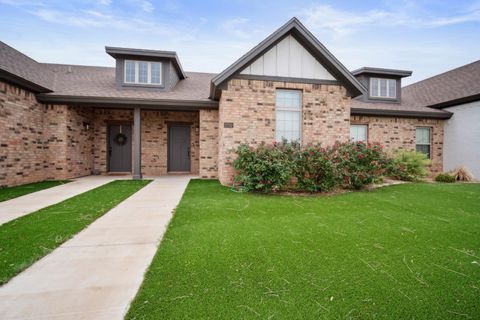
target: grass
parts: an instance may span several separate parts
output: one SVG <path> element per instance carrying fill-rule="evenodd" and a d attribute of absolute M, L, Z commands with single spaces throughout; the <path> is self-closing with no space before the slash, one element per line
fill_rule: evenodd
<path fill-rule="evenodd" d="M 314 197 L 272 196 L 235 193 L 213 181 L 191 181 L 126 318 L 135 319 L 331 319 L 341 318 L 370 319 L 459 319 L 476 318 L 480 313 L 480 184 L 409 184 L 386 187 L 369 192 L 348 193 L 343 195 Z"/>
<path fill-rule="evenodd" d="M 96 188 L 56 204 L 11 221 L 0 226 L 0 284 L 4 283 L 39 259 L 44 256 L 69 239 L 105 213 L 149 183 L 148 181 L 117 180 Z"/>
<path fill-rule="evenodd" d="M 65 180 L 63 181 L 45 181 L 27 184 L 12 187 L 4 188 L 0 188 L 0 202 L 16 198 L 27 194 L 46 189 L 53 187 L 70 182 L 71 181 Z"/>

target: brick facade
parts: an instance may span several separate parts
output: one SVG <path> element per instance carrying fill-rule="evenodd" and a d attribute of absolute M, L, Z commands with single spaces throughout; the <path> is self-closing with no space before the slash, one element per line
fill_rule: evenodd
<path fill-rule="evenodd" d="M 230 184 L 234 173 L 230 164 L 233 159 L 234 155 L 231 151 L 243 142 L 253 145 L 263 142 L 272 143 L 275 139 L 275 89 L 295 89 L 302 90 L 302 144 L 308 144 L 320 142 L 326 145 L 332 144 L 336 141 L 347 141 L 349 137 L 350 113 L 351 102 L 344 87 L 337 85 L 312 84 L 240 79 L 233 79 L 228 82 L 228 88 L 222 92 L 219 110 L 219 140 L 218 173 L 220 181 L 224 184 Z M 225 128 L 225 122 L 233 123 L 233 128 Z"/>
<path fill-rule="evenodd" d="M 415 150 L 415 131 L 417 127 L 427 127 L 431 128 L 431 152 L 432 164 L 431 169 L 433 173 L 442 172 L 443 164 L 444 120 L 430 119 L 405 118 L 389 117 L 364 116 L 351 116 L 351 124 L 364 124 L 368 125 L 368 142 L 378 142 L 384 145 L 386 151 L 392 153 L 395 149 Z"/>
<path fill-rule="evenodd" d="M 15 86 L 0 82 L 0 186 L 13 185 L 33 182 L 45 179 L 48 174 L 49 169 L 49 165 L 44 152 L 44 131 L 43 124 L 45 116 L 45 107 L 36 101 L 34 94 Z"/>
<path fill-rule="evenodd" d="M 33 93 L 15 86 L 0 81 L 0 186 L 5 186 L 22 184 L 50 179 L 64 179 L 92 174 L 92 135 L 84 128 L 83 123 L 91 120 L 92 114 L 91 110 L 83 110 L 62 105 L 45 105 L 37 102 Z"/>
<path fill-rule="evenodd" d="M 200 110 L 199 114 L 200 118 L 200 150 L 199 148 L 200 156 L 200 171 L 199 173 L 201 178 L 210 179 L 214 179 L 218 178 L 218 148 L 219 126 L 219 114 L 218 110 Z"/>
<path fill-rule="evenodd" d="M 350 116 L 350 100 L 343 86 L 237 79 L 228 81 L 228 86 L 222 93 L 219 110 L 201 110 L 197 112 L 179 112 L 142 110 L 142 173 L 148 177 L 167 174 L 168 123 L 191 123 L 191 172 L 203 178 L 219 178 L 223 184 L 230 184 L 234 172 L 230 164 L 234 155 L 231 151 L 241 143 L 258 144 L 262 142 L 271 143 L 275 140 L 275 90 L 281 88 L 302 90 L 302 144 L 321 143 L 325 145 L 348 140 L 350 123 L 368 124 L 368 141 L 382 143 L 388 152 L 399 148 L 415 150 L 415 127 L 432 127 L 432 172 L 442 171 L 443 145 L 443 120 L 370 116 Z M 107 130 L 109 121 L 120 121 L 133 123 L 133 111 L 128 109 L 114 109 L 60 105 L 46 105 L 37 102 L 33 93 L 13 85 L 0 82 L 0 186 L 8 186 L 50 179 L 64 179 L 107 172 Z"/>
<path fill-rule="evenodd" d="M 133 122 L 133 111 L 126 109 L 108 109 L 62 105 L 47 105 L 38 103 L 33 93 L 13 85 L 0 82 L 0 186 L 9 186 L 51 179 L 65 179 L 107 172 L 107 125 L 109 121 L 126 121 Z M 142 114 L 142 174 L 149 176 L 163 175 L 167 173 L 167 136 L 169 123 L 191 123 L 191 173 L 199 175 L 200 159 L 200 139 L 199 112 L 173 112 L 144 110 Z M 203 150 L 205 166 L 203 175 L 209 178 L 215 178 L 217 148 L 215 142 L 206 141 L 207 148 Z M 215 120 L 218 116 L 218 111 L 205 112 L 205 136 L 207 140 L 216 139 L 216 127 Z"/>

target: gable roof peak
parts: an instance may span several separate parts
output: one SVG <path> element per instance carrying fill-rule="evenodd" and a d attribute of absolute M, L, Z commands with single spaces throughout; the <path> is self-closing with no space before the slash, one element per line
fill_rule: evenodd
<path fill-rule="evenodd" d="M 328 71 L 346 87 L 349 94 L 353 97 L 363 94 L 366 90 L 355 77 L 335 57 L 300 21 L 297 17 L 292 17 L 291 19 L 253 48 L 241 57 L 231 65 L 212 79 L 211 86 L 211 98 L 218 99 L 220 92 L 220 87 L 233 76 L 239 72 L 258 57 L 263 54 L 275 44 L 291 33 Z"/>

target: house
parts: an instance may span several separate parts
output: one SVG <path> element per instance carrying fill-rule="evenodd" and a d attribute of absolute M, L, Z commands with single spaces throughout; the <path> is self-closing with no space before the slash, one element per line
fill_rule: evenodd
<path fill-rule="evenodd" d="M 453 116 L 444 123 L 444 150 L 443 171 L 449 171 L 462 165 L 468 168 L 476 178 L 480 179 L 480 60 L 474 62 L 413 84 L 403 88 L 403 93 L 411 97 L 414 106 L 426 106 L 450 112 Z"/>
<path fill-rule="evenodd" d="M 3 43 L 0 46 L 0 186 L 13 185 L 48 179 L 63 179 L 94 174 L 131 173 L 136 178 L 173 173 L 192 173 L 204 178 L 217 178 L 224 184 L 230 184 L 234 172 L 230 164 L 234 154 L 230 151 L 241 143 L 267 143 L 284 138 L 300 141 L 304 144 L 321 143 L 325 145 L 349 139 L 380 142 L 389 151 L 400 148 L 424 151 L 432 160 L 432 171 L 443 171 L 445 122 L 455 118 L 447 108 L 431 107 L 428 101 L 419 102 L 413 86 L 401 87 L 402 78 L 412 75 L 410 71 L 366 67 L 350 72 L 294 17 L 218 75 L 184 71 L 176 52 L 106 47 L 106 51 L 116 62 L 116 68 L 39 63 Z"/>

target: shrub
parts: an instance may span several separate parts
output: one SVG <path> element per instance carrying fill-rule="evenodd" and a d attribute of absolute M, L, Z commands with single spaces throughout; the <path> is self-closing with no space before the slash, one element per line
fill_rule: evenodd
<path fill-rule="evenodd" d="M 418 152 L 400 150 L 396 152 L 389 171 L 390 175 L 398 179 L 408 181 L 418 181 L 426 177 L 430 174 L 428 167 L 431 163 L 425 154 Z"/>
<path fill-rule="evenodd" d="M 239 182 L 246 191 L 254 191 L 271 192 L 285 189 L 291 180 L 292 174 L 292 155 L 296 147 L 295 145 L 281 143 L 279 144 L 275 143 L 271 146 L 262 143 L 256 149 L 245 144 L 239 146 L 236 151 L 237 157 L 233 163 L 233 167 L 239 172 L 235 177 L 235 182 Z"/>
<path fill-rule="evenodd" d="M 440 173 L 435 177 L 435 181 L 440 182 L 447 183 L 451 183 L 456 182 L 456 178 L 453 176 L 449 174 L 445 173 Z"/>
<path fill-rule="evenodd" d="M 309 147 L 298 151 L 294 160 L 294 175 L 297 180 L 296 189 L 310 192 L 325 191 L 331 190 L 338 186 L 340 182 L 337 169 L 332 159 L 331 149 L 327 149 L 318 146 L 314 147 Z"/>
<path fill-rule="evenodd" d="M 332 148 L 333 160 L 336 165 L 341 181 L 342 187 L 349 189 L 358 189 L 366 185 L 373 183 L 381 177 L 389 166 L 390 161 L 380 144 L 374 143 L 351 142 L 347 143 L 336 143 Z"/>
<path fill-rule="evenodd" d="M 385 172 L 389 164 L 389 160 L 379 144 L 367 144 L 360 142 L 337 143 L 333 146 L 325 148 L 318 146 L 301 147 L 296 143 L 275 143 L 270 146 L 262 144 L 256 148 L 243 144 L 236 149 L 237 157 L 233 164 L 237 172 L 235 180 L 245 191 L 257 191 L 268 192 L 292 189 L 311 192 L 327 191 L 340 187 L 351 189 L 358 189 L 379 179 Z"/>
<path fill-rule="evenodd" d="M 462 166 L 455 168 L 451 173 L 451 175 L 453 175 L 456 181 L 460 181 L 469 182 L 474 180 L 474 176 L 473 175 L 466 167 Z"/>

